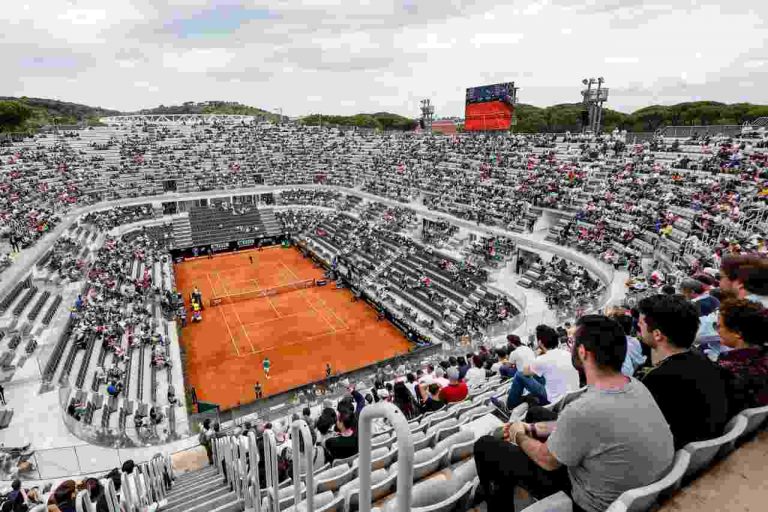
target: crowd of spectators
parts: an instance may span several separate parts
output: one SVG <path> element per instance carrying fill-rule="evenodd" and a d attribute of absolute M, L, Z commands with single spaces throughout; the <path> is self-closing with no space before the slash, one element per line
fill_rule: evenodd
<path fill-rule="evenodd" d="M 151 204 L 119 207 L 114 207 L 85 214 L 81 219 L 82 224 L 90 224 L 96 226 L 102 231 L 107 231 L 115 227 L 154 218 L 154 211 Z"/>
<path fill-rule="evenodd" d="M 156 272 L 154 263 L 169 260 L 161 230 L 144 229 L 126 234 L 121 239 L 108 237 L 88 270 L 85 293 L 78 296 L 71 314 L 73 343 L 80 349 L 97 351 L 100 355 L 93 373 L 95 389 L 103 387 L 109 397 L 122 397 L 126 392 L 131 378 L 132 350 L 149 347 L 149 367 L 169 368 L 172 363 L 168 355 L 168 340 L 158 329 L 159 322 L 153 307 L 154 300 L 161 292 L 162 284 L 156 281 L 163 278 L 164 271 Z M 162 421 L 161 413 L 153 407 L 148 416 L 135 415 L 136 428 L 149 427 Z M 72 399 L 67 412 L 78 421 L 85 417 L 86 405 Z"/>

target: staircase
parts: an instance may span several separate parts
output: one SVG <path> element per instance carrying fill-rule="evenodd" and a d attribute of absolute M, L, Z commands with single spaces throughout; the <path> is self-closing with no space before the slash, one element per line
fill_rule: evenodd
<path fill-rule="evenodd" d="M 274 236 L 278 235 L 282 233 L 282 229 L 280 223 L 278 222 L 272 209 L 261 209 L 260 212 L 261 221 L 265 228 L 268 236 Z"/>
<path fill-rule="evenodd" d="M 243 501 L 238 499 L 234 491 L 230 490 L 229 485 L 224 483 L 223 476 L 215 471 L 214 467 L 210 466 L 201 470 L 180 475 L 175 481 L 172 489 L 167 497 L 168 503 L 162 508 L 163 512 L 241 512 L 245 509 Z"/>
<path fill-rule="evenodd" d="M 191 225 L 190 223 L 188 214 L 183 216 L 174 218 L 173 221 L 173 235 L 175 248 L 187 248 L 193 246 Z"/>

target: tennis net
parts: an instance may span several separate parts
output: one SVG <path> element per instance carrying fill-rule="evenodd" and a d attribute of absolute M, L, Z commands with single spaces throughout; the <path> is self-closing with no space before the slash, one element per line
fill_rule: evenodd
<path fill-rule="evenodd" d="M 212 297 L 209 305 L 214 306 L 222 304 L 229 304 L 255 298 L 265 297 L 294 291 L 308 288 L 315 285 L 315 279 L 306 279 L 274 287 L 249 291 L 233 294 L 229 294 Z"/>

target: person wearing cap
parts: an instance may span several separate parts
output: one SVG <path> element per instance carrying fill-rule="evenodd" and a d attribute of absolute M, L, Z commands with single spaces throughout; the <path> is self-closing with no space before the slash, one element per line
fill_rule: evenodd
<path fill-rule="evenodd" d="M 465 399 L 468 394 L 467 384 L 460 379 L 459 372 L 456 368 L 451 367 L 446 372 L 449 382 L 448 386 L 441 388 L 438 395 L 438 399 L 443 402 L 449 403 L 454 402 L 459 402 Z"/>

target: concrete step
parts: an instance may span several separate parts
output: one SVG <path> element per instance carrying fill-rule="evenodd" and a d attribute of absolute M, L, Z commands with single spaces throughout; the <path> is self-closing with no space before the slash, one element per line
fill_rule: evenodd
<path fill-rule="evenodd" d="M 172 492 L 168 497 L 168 503 L 164 509 L 165 511 L 183 504 L 185 506 L 191 503 L 195 503 L 207 497 L 212 497 L 216 495 L 229 492 L 229 486 L 224 486 L 223 479 L 205 485 L 201 485 L 193 489 L 189 489 L 183 492 L 177 493 Z"/>
<path fill-rule="evenodd" d="M 243 500 L 239 500 L 237 501 L 231 502 L 221 506 L 221 507 L 215 509 L 210 512 L 242 512 L 245 508 Z"/>
<path fill-rule="evenodd" d="M 175 483 L 171 492 L 174 494 L 179 493 L 183 493 L 195 490 L 199 487 L 207 487 L 213 485 L 220 481 L 224 481 L 224 475 L 215 475 L 209 477 L 197 479 L 189 481 Z"/>
<path fill-rule="evenodd" d="M 163 512 L 180 512 L 188 510 L 201 504 L 216 500 L 233 493 L 228 486 L 220 485 L 222 486 L 206 488 L 206 492 L 200 494 L 196 494 L 194 498 L 189 497 L 189 492 L 185 495 L 169 497 L 169 501 L 167 506 L 163 507 Z M 228 502 L 230 500 L 226 500 L 211 505 L 211 509 Z"/>
<path fill-rule="evenodd" d="M 173 508 L 175 509 L 164 508 L 162 512 L 210 512 L 216 510 L 229 512 L 240 511 L 244 509 L 242 501 L 237 499 L 235 492 L 227 492 L 226 494 L 216 495 L 208 499 L 202 498 L 193 503 L 189 503 L 182 508 Z"/>
<path fill-rule="evenodd" d="M 173 491 L 176 492 L 177 490 L 186 491 L 200 485 L 208 485 L 219 480 L 223 480 L 223 475 L 215 473 L 207 474 L 207 475 L 181 481 L 177 481 L 174 487 Z"/>

